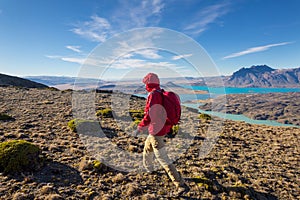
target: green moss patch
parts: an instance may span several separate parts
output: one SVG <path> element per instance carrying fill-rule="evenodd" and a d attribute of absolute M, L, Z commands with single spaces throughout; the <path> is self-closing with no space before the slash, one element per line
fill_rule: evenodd
<path fill-rule="evenodd" d="M 205 177 L 195 176 L 197 177 L 193 178 L 193 180 L 199 187 L 203 187 L 207 190 L 212 191 L 213 189 L 213 181 L 212 181 L 209 179 Z"/>
<path fill-rule="evenodd" d="M 1 171 L 5 173 L 10 173 L 26 171 L 33 171 L 39 167 L 42 163 L 41 162 L 40 156 L 41 150 L 35 145 L 29 142 L 22 140 L 9 140 L 11 141 L 7 141 L 0 143 L 0 171 Z"/>
<path fill-rule="evenodd" d="M 81 132 L 79 133 L 88 132 L 96 132 L 100 130 L 100 125 L 98 121 L 91 120 L 77 119 L 73 119 L 68 122 L 68 127 L 74 132 Z"/>
<path fill-rule="evenodd" d="M 113 113 L 112 109 L 109 108 L 105 108 L 105 109 L 98 110 L 96 113 L 96 115 L 104 118 L 109 118 L 113 117 Z"/>
<path fill-rule="evenodd" d="M 142 120 L 144 116 L 144 111 L 142 110 L 129 110 L 130 115 L 133 119 L 134 120 Z"/>
<path fill-rule="evenodd" d="M 95 160 L 91 162 L 92 168 L 95 172 L 102 173 L 104 173 L 108 171 L 109 169 L 109 167 L 105 165 L 105 164 L 98 160 Z"/>
<path fill-rule="evenodd" d="M 210 120 L 213 118 L 209 115 L 204 113 L 201 113 L 199 116 L 200 119 L 203 120 Z"/>

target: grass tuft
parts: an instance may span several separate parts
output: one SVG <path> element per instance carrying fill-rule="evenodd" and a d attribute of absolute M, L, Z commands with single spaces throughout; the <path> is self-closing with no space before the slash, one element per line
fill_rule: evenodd
<path fill-rule="evenodd" d="M 100 130 L 100 125 L 98 121 L 91 120 L 77 119 L 73 119 L 68 122 L 68 127 L 69 127 L 71 131 L 76 132 L 84 133 L 85 132 L 96 132 Z"/>

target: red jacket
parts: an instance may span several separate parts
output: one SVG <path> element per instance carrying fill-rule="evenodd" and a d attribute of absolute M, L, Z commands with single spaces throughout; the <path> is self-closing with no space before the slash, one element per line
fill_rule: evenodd
<path fill-rule="evenodd" d="M 159 90 L 161 89 L 158 85 L 157 87 L 153 88 L 151 92 L 149 92 L 147 99 L 146 105 L 144 111 L 144 117 L 138 126 L 138 130 L 141 131 L 148 129 L 149 134 L 159 136 L 163 136 L 170 132 L 171 126 L 172 125 L 166 125 L 166 117 L 167 115 L 165 110 L 162 105 L 162 94 Z"/>

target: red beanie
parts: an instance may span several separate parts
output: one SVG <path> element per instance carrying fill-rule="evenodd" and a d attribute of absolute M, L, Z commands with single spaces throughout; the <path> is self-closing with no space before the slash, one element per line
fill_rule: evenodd
<path fill-rule="evenodd" d="M 160 82 L 160 81 L 157 74 L 153 73 L 149 73 L 144 77 L 142 82 L 147 85 L 150 84 L 158 84 L 159 86 Z"/>

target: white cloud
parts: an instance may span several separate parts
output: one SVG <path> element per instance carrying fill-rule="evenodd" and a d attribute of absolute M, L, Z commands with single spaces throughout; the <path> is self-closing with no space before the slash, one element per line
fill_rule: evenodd
<path fill-rule="evenodd" d="M 140 50 L 133 53 L 143 56 L 144 58 L 151 59 L 158 59 L 162 57 L 159 55 L 157 50 L 149 49 L 143 49 L 145 50 Z"/>
<path fill-rule="evenodd" d="M 62 56 L 57 56 L 49 55 L 45 55 L 45 57 L 52 59 L 60 59 L 61 57 Z"/>
<path fill-rule="evenodd" d="M 60 59 L 67 62 L 76 63 L 82 65 L 85 61 L 85 59 L 84 58 L 80 58 L 68 57 L 63 57 Z"/>
<path fill-rule="evenodd" d="M 152 69 L 157 68 L 175 67 L 177 66 L 176 64 L 164 61 L 165 62 L 161 61 L 156 62 L 143 59 L 123 57 L 117 60 L 113 60 L 107 59 L 103 60 L 91 59 L 87 59 L 84 63 L 84 65 L 88 65 L 98 67 L 107 67 L 111 69 L 117 69 L 115 70 L 122 69 L 144 69 L 148 68 Z"/>
<path fill-rule="evenodd" d="M 229 12 L 229 4 L 228 2 L 224 2 L 224 3 L 217 4 L 210 6 L 207 7 L 201 10 L 195 17 L 195 18 L 192 23 L 191 23 L 184 28 L 184 30 L 190 33 L 190 34 L 197 35 L 205 31 L 208 27 L 208 25 L 214 23 L 217 19 L 226 14 Z"/>
<path fill-rule="evenodd" d="M 192 54 L 185 54 L 183 55 L 177 55 L 172 57 L 172 60 L 178 60 L 184 58 L 186 58 L 192 56 Z"/>
<path fill-rule="evenodd" d="M 260 46 L 249 48 L 243 51 L 231 54 L 227 56 L 223 57 L 223 59 L 225 59 L 237 57 L 242 56 L 248 54 L 264 51 L 268 50 L 273 47 L 287 45 L 287 44 L 291 44 L 293 42 L 282 42 L 284 43 L 279 43 L 266 45 L 264 46 Z"/>
<path fill-rule="evenodd" d="M 74 27 L 71 31 L 76 34 L 81 36 L 91 41 L 99 42 L 103 42 L 116 33 L 128 30 L 134 28 L 149 26 L 154 26 L 158 24 L 160 20 L 160 15 L 164 5 L 161 0 L 155 0 L 151 1 L 145 0 L 140 1 L 120 1 L 120 6 L 115 9 L 110 16 L 105 18 L 97 15 L 93 15 L 89 21 L 85 21 L 76 23 Z"/>
<path fill-rule="evenodd" d="M 160 36 L 162 33 L 160 29 L 154 29 L 150 30 L 149 29 L 145 30 L 142 30 L 138 32 L 131 32 L 128 34 L 122 36 L 126 38 L 127 39 L 119 41 L 117 46 L 112 48 L 111 50 L 113 53 L 113 59 L 116 57 L 124 56 L 126 54 L 127 57 L 131 57 L 135 55 L 139 55 L 145 58 L 150 59 L 158 59 L 162 57 L 159 54 L 157 49 L 150 47 L 154 47 L 153 40 L 154 39 Z"/>
<path fill-rule="evenodd" d="M 79 35 L 89 40 L 97 42 L 104 42 L 107 38 L 111 36 L 113 31 L 112 32 L 111 25 L 107 19 L 96 16 L 98 15 L 93 15 L 95 16 L 92 16 L 90 21 L 81 22 L 75 25 L 75 29 L 74 27 L 71 31 L 78 35 Z"/>
<path fill-rule="evenodd" d="M 118 69 L 123 69 L 138 68 L 142 68 L 146 66 L 146 62 L 145 60 L 137 59 L 121 59 L 117 61 L 110 66 L 111 68 Z"/>
<path fill-rule="evenodd" d="M 44 56 L 50 59 L 55 59 L 64 61 L 73 63 L 82 64 L 85 62 L 85 58 L 71 57 L 67 57 L 52 55 L 46 55 Z"/>
<path fill-rule="evenodd" d="M 156 24 L 159 22 L 160 18 L 160 14 L 162 9 L 163 9 L 164 5 L 161 0 L 155 0 L 151 1 L 147 0 L 143 0 L 141 3 L 141 5 L 139 5 L 132 9 L 133 12 L 131 14 L 131 20 L 136 23 L 135 26 L 142 27 L 147 25 L 151 25 Z M 153 17 L 157 17 L 156 20 L 154 19 L 153 18 Z M 152 18 L 151 19 L 151 20 L 148 19 Z"/>
<path fill-rule="evenodd" d="M 66 46 L 66 48 L 78 53 L 80 53 L 81 52 L 80 48 L 82 47 L 78 46 L 73 46 L 70 45 Z"/>

